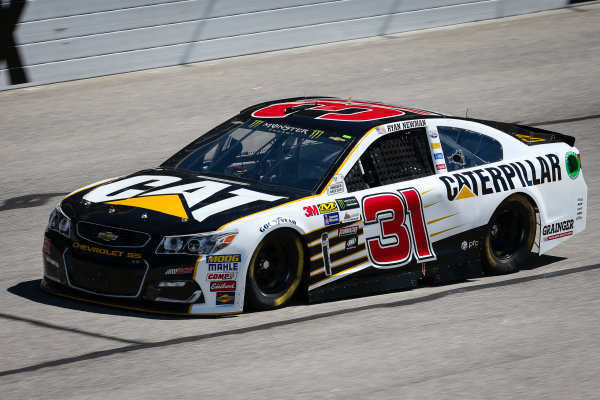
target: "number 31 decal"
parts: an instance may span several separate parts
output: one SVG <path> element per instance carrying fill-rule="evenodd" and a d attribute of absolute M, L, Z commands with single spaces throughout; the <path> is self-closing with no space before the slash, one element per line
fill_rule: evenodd
<path fill-rule="evenodd" d="M 401 189 L 398 193 L 383 193 L 367 196 L 362 199 L 363 205 L 366 241 L 366 245 L 370 259 L 377 266 L 381 268 L 391 268 L 404 265 L 411 261 L 413 254 L 418 262 L 430 261 L 437 259 L 432 249 L 424 218 L 421 198 L 419 193 L 413 188 Z"/>

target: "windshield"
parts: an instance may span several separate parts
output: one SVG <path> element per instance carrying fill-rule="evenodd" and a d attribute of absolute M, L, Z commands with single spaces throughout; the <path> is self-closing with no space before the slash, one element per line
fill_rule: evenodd
<path fill-rule="evenodd" d="M 164 163 L 162 167 L 199 173 L 213 174 L 228 177 L 234 177 L 294 189 L 314 192 L 337 160 L 352 141 L 352 137 L 324 131 L 282 123 L 273 123 L 263 120 L 251 119 L 245 122 L 239 121 L 227 122 L 186 147 Z"/>

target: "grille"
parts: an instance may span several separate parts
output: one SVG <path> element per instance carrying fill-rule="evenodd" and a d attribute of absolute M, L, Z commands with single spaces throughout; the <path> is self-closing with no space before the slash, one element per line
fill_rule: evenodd
<path fill-rule="evenodd" d="M 112 227 L 88 222 L 79 222 L 77 225 L 77 232 L 79 236 L 89 241 L 111 247 L 144 247 L 150 239 L 150 235 L 147 233 Z"/>
<path fill-rule="evenodd" d="M 128 297 L 135 297 L 139 295 L 142 284 L 148 269 L 148 265 L 144 262 L 143 264 L 101 264 L 82 260 L 66 254 L 65 259 L 69 284 L 73 287 L 99 294 Z"/>

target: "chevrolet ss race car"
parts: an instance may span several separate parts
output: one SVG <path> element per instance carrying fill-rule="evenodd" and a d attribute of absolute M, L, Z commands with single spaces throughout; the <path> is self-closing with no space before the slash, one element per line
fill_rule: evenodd
<path fill-rule="evenodd" d="M 310 302 L 418 286 L 420 281 L 435 282 L 514 272 L 528 260 L 534 241 L 540 255 L 585 229 L 587 190 L 573 137 L 532 127 L 467 118 L 452 117 L 418 109 L 367 102 L 318 97 L 286 99 L 254 105 L 205 134 L 164 162 L 160 167 L 92 184 L 66 196 L 51 214 L 43 245 L 44 277 L 40 286 L 51 293 L 108 305 L 156 312 L 195 315 L 240 313 L 246 307 L 265 310 L 284 306 L 296 294 L 304 294 Z"/>

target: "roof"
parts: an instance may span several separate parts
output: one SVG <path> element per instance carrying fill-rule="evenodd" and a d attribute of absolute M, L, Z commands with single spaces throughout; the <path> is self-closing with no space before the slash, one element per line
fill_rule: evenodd
<path fill-rule="evenodd" d="M 240 116 L 247 118 L 265 119 L 275 122 L 323 130 L 331 132 L 339 132 L 356 137 L 361 137 L 368 131 L 377 126 L 398 121 L 432 118 L 446 118 L 446 115 L 412 107 L 399 106 L 371 101 L 362 101 L 323 96 L 312 96 L 281 99 L 262 103 L 246 108 L 240 112 Z M 554 142 L 566 142 L 573 147 L 575 141 L 574 137 L 529 126 L 470 118 L 454 117 L 453 118 L 477 122 L 497 129 L 528 145 L 540 144 Z"/>
<path fill-rule="evenodd" d="M 267 119 L 275 122 L 303 126 L 330 131 L 343 131 L 345 135 L 361 136 L 373 127 L 392 122 L 418 118 L 418 119 L 438 117 L 444 117 L 444 115 L 421 109 L 392 105 L 371 101 L 359 101 L 323 96 L 312 96 L 281 99 L 262 103 L 249 107 L 241 111 L 240 115 L 244 117 L 253 117 L 259 119 Z"/>

